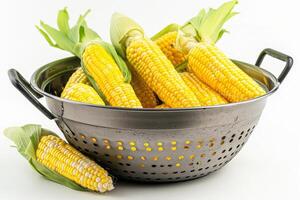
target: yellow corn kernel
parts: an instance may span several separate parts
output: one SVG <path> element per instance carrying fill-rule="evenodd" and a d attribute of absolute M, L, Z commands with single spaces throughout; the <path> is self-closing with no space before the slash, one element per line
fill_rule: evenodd
<path fill-rule="evenodd" d="M 98 94 L 91 86 L 83 84 L 84 83 L 75 83 L 77 84 L 73 84 L 72 86 L 65 90 L 63 94 L 62 93 L 62 98 L 71 100 L 85 103 L 101 105 L 106 105 Z"/>
<path fill-rule="evenodd" d="M 82 83 L 88 85 L 90 85 L 90 83 L 82 68 L 81 67 L 77 69 L 71 76 L 68 80 L 68 81 L 63 90 L 61 94 L 61 96 L 65 96 L 66 89 L 67 90 L 72 86 L 77 83 Z"/>
<path fill-rule="evenodd" d="M 103 192 L 109 191 L 114 188 L 113 184 L 112 179 L 104 169 L 91 160 L 86 157 L 61 139 L 55 136 L 50 135 L 46 136 L 43 136 L 38 145 L 37 152 L 40 152 L 37 154 L 37 160 L 48 168 L 70 179 L 83 187 L 87 188 L 94 191 Z M 93 173 L 91 173 L 91 168 L 93 169 Z M 43 157 L 40 155 L 44 155 Z"/>
<path fill-rule="evenodd" d="M 180 74 L 182 78 L 186 84 L 194 93 L 200 102 L 203 106 L 210 106 L 215 105 L 224 104 L 228 103 L 227 100 L 208 86 L 199 80 L 193 73 L 188 72 L 184 72 Z"/>
<path fill-rule="evenodd" d="M 182 52 L 175 47 L 177 37 L 178 33 L 177 31 L 174 31 L 167 33 L 155 40 L 155 42 L 166 56 L 172 63 L 175 66 L 177 66 L 181 64 L 187 59 L 187 55 Z"/>
<path fill-rule="evenodd" d="M 131 84 L 133 88 L 143 107 L 144 108 L 153 108 L 158 105 L 158 100 L 154 92 L 153 91 L 145 82 L 135 71 L 134 69 L 131 69 L 132 77 Z"/>
<path fill-rule="evenodd" d="M 97 85 L 106 98 L 110 105 L 114 106 L 134 108 L 141 108 L 142 106 L 134 91 L 132 87 L 129 83 L 125 83 L 124 77 L 119 68 L 111 56 L 106 51 L 101 45 L 95 44 L 91 44 L 86 47 L 84 52 L 82 58 L 84 65 L 88 72 L 93 78 L 97 84 Z"/>
<path fill-rule="evenodd" d="M 262 87 L 243 71 L 238 67 L 229 59 L 226 56 L 226 55 L 213 45 L 205 42 L 201 42 L 196 45 L 190 49 L 188 61 L 188 69 L 195 74 L 198 78 L 231 102 L 237 102 L 246 100 L 254 98 L 265 94 L 266 93 Z"/>

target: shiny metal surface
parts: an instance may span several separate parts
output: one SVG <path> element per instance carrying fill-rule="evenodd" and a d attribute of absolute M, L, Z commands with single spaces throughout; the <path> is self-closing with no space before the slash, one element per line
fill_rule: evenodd
<path fill-rule="evenodd" d="M 204 176 L 221 168 L 229 162 L 242 148 L 252 133 L 262 113 L 267 97 L 278 89 L 279 81 L 270 73 L 258 67 L 238 61 L 234 61 L 238 66 L 258 82 L 268 91 L 266 95 L 247 101 L 217 106 L 183 109 L 167 109 L 163 110 L 143 109 L 134 109 L 98 106 L 69 101 L 58 97 L 69 77 L 80 64 L 79 60 L 73 57 L 57 61 L 40 68 L 33 74 L 30 86 L 26 81 L 14 68 L 8 72 L 14 86 L 42 112 L 50 119 L 54 118 L 57 124 L 64 134 L 69 143 L 82 152 L 95 159 L 117 177 L 131 180 L 147 182 L 174 182 L 192 179 Z M 269 49 L 265 49 L 258 60 L 259 65 L 265 55 L 274 55 L 287 63 L 280 77 L 282 82 L 292 66 L 292 58 Z M 46 99 L 47 105 L 51 112 L 38 101 L 43 95 Z"/>

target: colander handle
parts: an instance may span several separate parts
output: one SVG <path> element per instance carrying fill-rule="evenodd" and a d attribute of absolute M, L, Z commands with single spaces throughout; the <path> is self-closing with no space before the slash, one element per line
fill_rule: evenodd
<path fill-rule="evenodd" d="M 52 120 L 56 118 L 53 114 L 38 101 L 38 99 L 42 98 L 43 96 L 35 91 L 31 86 L 18 71 L 14 69 L 10 69 L 8 72 L 8 75 L 11 82 L 17 90 L 19 90 L 30 102 L 38 109 L 47 117 Z"/>
<path fill-rule="evenodd" d="M 257 60 L 255 65 L 259 67 L 260 67 L 266 55 L 268 55 L 275 58 L 285 62 L 286 64 L 283 70 L 280 74 L 278 78 L 277 78 L 280 83 L 282 83 L 285 78 L 289 72 L 292 67 L 293 63 L 293 58 L 285 54 L 269 48 L 266 49 L 264 49 L 260 54 Z"/>

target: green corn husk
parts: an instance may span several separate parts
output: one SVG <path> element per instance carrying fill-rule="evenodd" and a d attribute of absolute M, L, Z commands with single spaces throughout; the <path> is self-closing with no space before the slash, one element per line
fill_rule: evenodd
<path fill-rule="evenodd" d="M 233 13 L 233 9 L 238 2 L 237 0 L 232 0 L 232 1 L 222 4 L 219 8 L 215 9 L 210 8 L 208 12 L 205 13 L 204 9 L 200 11 L 199 14 L 187 22 L 184 27 L 189 26 L 193 27 L 196 33 L 195 37 L 197 41 L 204 41 L 209 42 L 215 44 L 223 35 L 223 34 L 227 32 L 223 27 L 226 22 L 238 13 L 234 12 Z M 182 29 L 185 30 L 184 28 Z"/>
<path fill-rule="evenodd" d="M 225 23 L 230 19 L 238 13 L 234 12 L 233 13 L 233 9 L 238 2 L 237 0 L 233 0 L 222 4 L 219 8 L 215 9 L 210 8 L 208 12 L 205 12 L 205 10 L 201 10 L 198 15 L 189 20 L 183 27 L 177 39 L 176 44 L 176 48 L 184 52 L 186 51 L 185 46 L 186 43 L 191 41 L 195 43 L 198 42 L 204 42 L 214 44 L 227 32 L 223 27 Z"/>

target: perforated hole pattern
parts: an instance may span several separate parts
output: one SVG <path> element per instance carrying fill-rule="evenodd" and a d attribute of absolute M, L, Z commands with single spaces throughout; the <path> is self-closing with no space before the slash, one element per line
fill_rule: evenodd
<path fill-rule="evenodd" d="M 81 124 L 80 126 L 75 123 L 68 122 L 68 126 L 61 121 L 57 121 L 58 125 L 63 132 L 69 143 L 83 153 L 93 158 L 112 173 L 118 177 L 137 181 L 154 182 L 172 182 L 193 179 L 204 176 L 221 168 L 229 162 L 242 148 L 255 128 L 256 121 L 246 124 L 242 124 L 237 128 L 233 129 L 230 125 L 217 128 L 209 128 L 189 130 L 162 130 L 160 134 L 156 131 L 145 131 L 120 130 L 89 126 Z"/>

